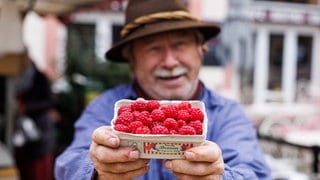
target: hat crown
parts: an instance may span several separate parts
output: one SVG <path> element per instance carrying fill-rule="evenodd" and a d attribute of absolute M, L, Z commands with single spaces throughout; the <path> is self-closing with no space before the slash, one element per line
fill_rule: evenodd
<path fill-rule="evenodd" d="M 163 12 L 176 11 L 188 11 L 183 0 L 165 0 L 167 1 L 161 0 L 129 0 L 129 2 L 126 11 L 126 17 L 125 24 L 128 24 L 134 22 L 137 18 L 145 16 L 152 14 Z"/>

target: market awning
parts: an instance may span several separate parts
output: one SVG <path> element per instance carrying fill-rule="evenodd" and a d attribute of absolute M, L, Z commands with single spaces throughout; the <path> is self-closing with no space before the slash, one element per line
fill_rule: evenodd
<path fill-rule="evenodd" d="M 46 14 L 49 13 L 58 15 L 66 13 L 71 11 L 79 7 L 96 3 L 101 2 L 106 0 L 16 0 L 14 1 L 21 10 L 26 10 L 31 9 L 38 13 L 42 14 Z M 2 5 L 5 0 L 0 0 L 0 10 L 2 6 Z"/>

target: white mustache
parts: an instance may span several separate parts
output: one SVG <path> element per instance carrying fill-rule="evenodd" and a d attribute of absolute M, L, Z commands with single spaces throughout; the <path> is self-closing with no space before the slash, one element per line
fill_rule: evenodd
<path fill-rule="evenodd" d="M 154 76 L 164 78 L 176 77 L 184 74 L 188 72 L 188 69 L 185 67 L 177 67 L 171 70 L 165 69 L 156 69 L 153 73 Z"/>

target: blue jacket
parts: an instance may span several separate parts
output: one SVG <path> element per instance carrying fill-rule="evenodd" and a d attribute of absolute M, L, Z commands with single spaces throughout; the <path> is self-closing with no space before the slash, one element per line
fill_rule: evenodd
<path fill-rule="evenodd" d="M 246 180 L 252 180 L 256 179 L 263 180 L 271 179 L 270 174 L 270 170 L 265 161 L 264 155 L 259 146 L 254 125 L 246 116 L 240 106 L 235 102 L 224 98 L 218 95 L 206 88 L 204 88 L 199 99 L 205 103 L 206 111 L 208 118 L 208 126 L 207 139 L 218 144 L 221 148 L 225 164 L 225 171 L 223 175 L 223 179 Z M 109 125 L 113 117 L 114 106 L 115 102 L 121 99 L 136 99 L 137 97 L 132 84 L 124 84 L 107 91 L 90 103 L 82 115 L 75 124 L 75 134 L 74 139 L 70 146 L 56 159 L 55 166 L 55 176 L 57 180 L 63 179 L 70 180 L 91 179 L 94 170 L 93 165 L 88 152 L 91 141 L 91 135 L 95 129 L 101 126 Z M 150 170 L 142 177 L 136 179 L 140 180 L 171 180 L 175 179 L 171 172 L 162 167 L 161 161 L 154 159 L 150 160 Z"/>

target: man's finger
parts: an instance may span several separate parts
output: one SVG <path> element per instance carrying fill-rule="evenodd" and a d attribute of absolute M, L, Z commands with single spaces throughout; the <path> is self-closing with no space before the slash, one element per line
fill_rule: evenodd
<path fill-rule="evenodd" d="M 122 162 L 134 161 L 138 159 L 139 157 L 139 151 L 134 147 L 121 147 L 116 149 L 104 147 L 105 146 L 94 144 L 92 144 L 90 148 L 90 154 L 91 158 L 96 160 L 99 162 L 105 163 Z"/>
<path fill-rule="evenodd" d="M 184 153 L 186 160 L 190 161 L 205 162 L 214 162 L 218 160 L 221 156 L 221 150 L 218 146 L 218 145 L 214 143 L 209 141 L 205 141 L 201 146 L 194 147 L 187 150 Z"/>
<path fill-rule="evenodd" d="M 118 136 L 113 133 L 110 126 L 103 126 L 98 128 L 93 132 L 92 137 L 92 139 L 96 144 L 110 147 L 114 148 L 119 147 L 120 143 L 120 140 Z"/>
<path fill-rule="evenodd" d="M 139 159 L 135 161 L 134 161 L 119 163 L 102 164 L 98 164 L 95 168 L 105 172 L 118 173 L 123 173 L 136 170 L 142 168 L 146 166 L 149 166 L 148 162 L 150 161 L 143 159 Z"/>

